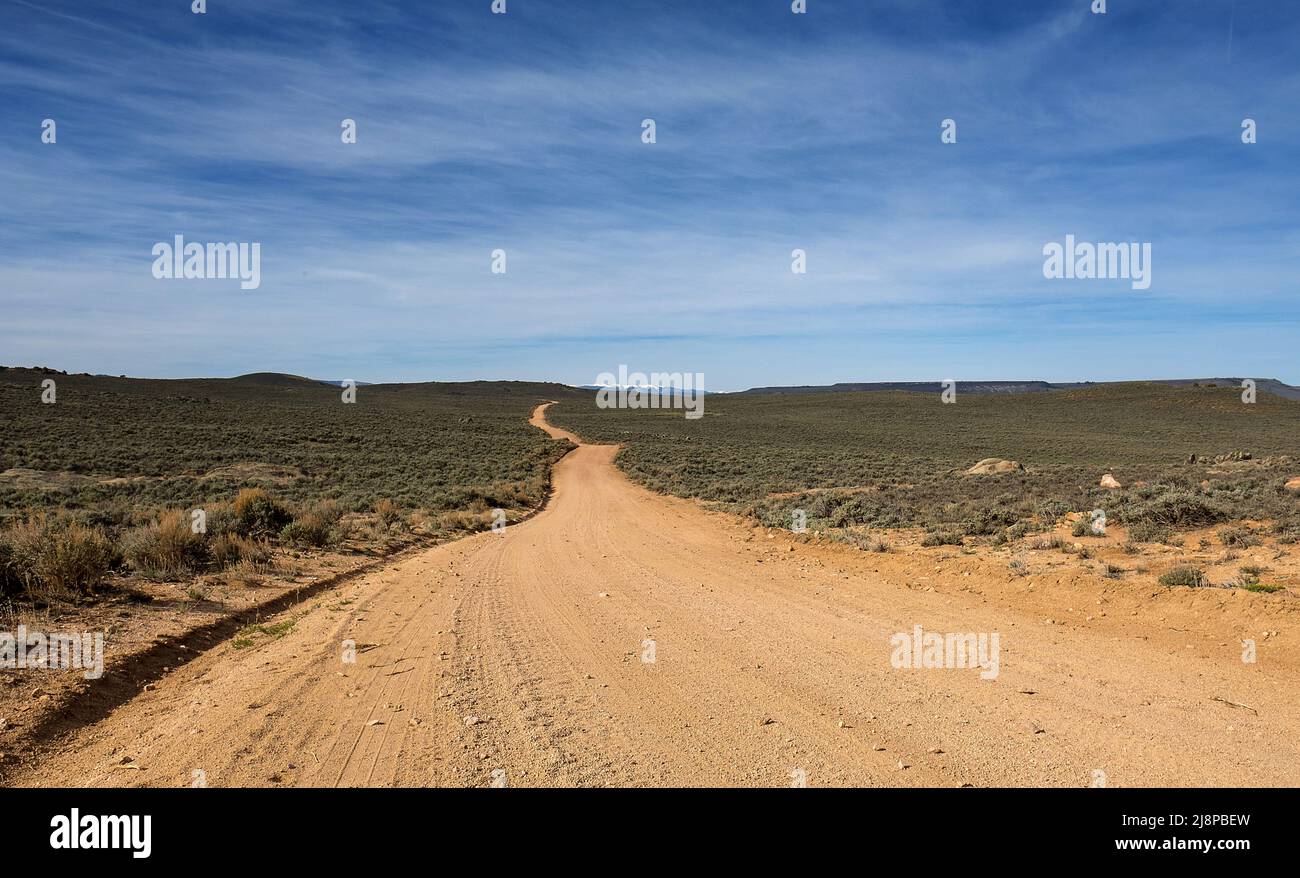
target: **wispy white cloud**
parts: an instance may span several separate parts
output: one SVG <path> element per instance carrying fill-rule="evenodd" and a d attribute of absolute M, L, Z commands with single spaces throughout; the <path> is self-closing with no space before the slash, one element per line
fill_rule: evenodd
<path fill-rule="evenodd" d="M 0 108 L 0 126 L 20 134 L 0 141 L 0 237 L 4 359 L 148 374 L 242 371 L 289 363 L 316 374 L 345 366 L 362 378 L 498 374 L 512 357 L 536 377 L 582 378 L 589 351 L 616 348 L 704 358 L 740 377 L 772 368 L 770 350 L 787 351 L 788 382 L 827 351 L 889 350 L 893 377 L 928 374 L 936 351 L 955 351 L 999 374 L 1044 374 L 1060 364 L 1029 358 L 1046 326 L 1062 336 L 1090 336 L 1104 362 L 1074 368 L 1144 372 L 1146 356 L 1114 321 L 1178 327 L 1185 337 L 1210 338 L 1228 315 L 1253 326 L 1257 337 L 1242 358 L 1297 367 L 1288 345 L 1295 228 L 1294 114 L 1300 74 L 1259 57 L 1300 25 L 1286 14 L 1236 25 L 1238 69 L 1209 54 L 1217 22 L 1171 5 L 1142 22 L 1082 15 L 1074 2 L 975 15 L 958 4 L 858 4 L 819 3 L 838 27 L 759 17 L 752 4 L 708 9 L 635 3 L 595 15 L 569 4 L 537 4 L 510 22 L 398 3 L 379 4 L 367 29 L 347 6 L 276 1 L 258 15 L 173 17 L 152 29 L 75 5 L 5 12 L 0 33 L 0 86 L 16 98 Z M 1139 300 L 1124 283 L 1073 286 L 1041 278 L 1041 245 L 1069 233 L 1094 240 L 1154 241 L 1156 287 Z M 154 281 L 149 247 L 179 232 L 191 240 L 261 240 L 264 284 L 253 294 L 221 282 Z M 1236 133 L 1242 115 L 1263 119 L 1262 144 L 1243 148 Z M 58 146 L 40 145 L 38 121 L 50 114 L 61 126 Z M 939 120 L 957 119 L 959 144 L 939 144 Z M 490 250 L 508 250 L 508 276 L 488 272 Z M 808 251 L 809 275 L 790 274 L 790 250 Z M 643 117 L 659 121 L 659 143 L 639 142 Z M 359 143 L 339 142 L 341 119 L 358 120 Z M 846 361 L 841 379 L 870 377 Z M 33 32 L 52 48 L 33 53 Z"/>

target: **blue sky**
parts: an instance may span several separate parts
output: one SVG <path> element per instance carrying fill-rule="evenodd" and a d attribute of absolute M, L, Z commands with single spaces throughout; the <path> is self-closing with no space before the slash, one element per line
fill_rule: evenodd
<path fill-rule="evenodd" d="M 188 1 L 5 0 L 0 18 L 0 363 L 163 378 L 272 370 L 369 381 L 516 378 L 586 383 L 626 362 L 634 371 L 703 371 L 710 389 L 842 381 L 1019 378 L 1066 380 L 1253 374 L 1300 383 L 1297 294 L 1300 250 L 1300 6 L 1268 0 L 1109 0 L 1107 15 L 1090 14 L 1090 0 L 809 0 L 807 15 L 791 15 L 789 0 L 508 0 L 507 15 L 491 15 L 490 0 L 399 2 L 209 0 L 207 15 L 192 15 Z M 155 280 L 150 248 L 181 233 L 190 241 L 260 241 L 263 284 L 251 292 L 228 280 Z M 1072 232 L 1082 240 L 1151 242 L 1153 285 L 1043 278 L 1043 246 Z M 1256 119 L 1260 142 L 1241 144 L 1241 120 Z M 793 248 L 808 252 L 808 274 L 789 271 Z M 956 119 L 958 143 L 940 143 L 942 119 Z M 340 142 L 342 119 L 357 120 L 358 143 Z M 490 253 L 507 251 L 508 274 L 491 274 Z M 57 144 L 41 143 L 42 119 L 57 121 Z M 642 119 L 656 120 L 658 143 L 641 143 Z"/>

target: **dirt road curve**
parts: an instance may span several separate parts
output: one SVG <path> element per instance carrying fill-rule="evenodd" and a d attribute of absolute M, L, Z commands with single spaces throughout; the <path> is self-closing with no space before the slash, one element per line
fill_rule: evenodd
<path fill-rule="evenodd" d="M 933 571 L 934 563 L 794 542 L 632 485 L 613 465 L 614 447 L 583 445 L 556 466 L 554 496 L 545 512 L 500 534 L 487 533 L 404 559 L 285 614 L 298 619 L 288 635 L 252 648 L 216 647 L 64 743 L 11 781 L 25 785 L 190 785 L 198 769 L 209 786 L 262 785 L 511 785 L 789 785 L 800 769 L 810 785 L 1065 785 L 1238 784 L 1300 784 L 1300 681 L 1294 654 L 1278 655 L 1262 643 L 1257 664 L 1242 663 L 1239 634 L 1188 608 L 1203 629 L 1189 633 L 1159 612 L 1117 601 L 1091 625 L 1083 624 L 1084 596 L 1027 594 L 1021 607 L 980 577 Z M 919 624 L 938 632 L 1001 632 L 1000 675 L 988 681 L 971 670 L 897 670 L 890 666 L 890 636 Z M 359 644 L 355 664 L 341 661 L 342 643 Z M 556 436 L 567 435 L 546 425 L 542 406 L 532 422 Z"/>

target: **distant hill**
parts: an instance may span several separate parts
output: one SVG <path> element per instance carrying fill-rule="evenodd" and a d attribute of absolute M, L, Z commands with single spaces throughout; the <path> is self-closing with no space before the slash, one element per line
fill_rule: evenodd
<path fill-rule="evenodd" d="M 38 388 L 47 376 L 56 379 L 59 393 L 83 391 L 193 400 L 206 403 L 221 400 L 245 401 L 273 398 L 280 402 L 313 405 L 322 400 L 336 400 L 342 381 L 322 380 L 281 373 L 267 372 L 251 373 L 228 378 L 200 378 L 154 379 L 67 372 L 42 366 L 26 367 L 0 365 L 0 385 L 25 385 Z M 451 397 L 518 397 L 554 399 L 570 399 L 579 393 L 574 388 L 554 382 L 481 380 L 458 382 L 422 382 L 383 384 L 357 381 L 357 387 L 365 389 L 366 399 L 384 399 L 397 404 L 415 404 Z"/>
<path fill-rule="evenodd" d="M 924 382 L 886 382 L 840 383 L 816 386 L 760 387 L 744 391 L 740 395 L 864 392 L 879 391 L 897 391 L 927 393 L 938 393 L 942 390 L 941 381 Z M 979 395 L 1048 392 L 1100 386 L 1126 384 L 1136 382 L 1081 382 L 1055 383 L 1038 380 L 1018 381 L 957 381 L 957 392 L 961 394 L 975 394 Z M 1239 377 L 1221 377 L 1217 378 L 1159 379 L 1144 382 L 1176 387 L 1193 386 L 1215 386 L 1240 388 L 1244 379 Z M 1257 390 L 1292 400 L 1300 400 L 1300 388 L 1286 384 L 1276 379 L 1255 378 Z"/>
<path fill-rule="evenodd" d="M 1255 378 L 1257 391 L 1270 393 L 1287 399 L 1300 400 L 1300 388 L 1286 384 L 1276 379 Z M 1152 382 L 1172 386 L 1189 386 L 1198 384 L 1202 386 L 1212 385 L 1240 387 L 1244 378 L 1177 379 L 1159 380 Z"/>
<path fill-rule="evenodd" d="M 267 386 L 294 386 L 328 384 L 333 382 L 325 382 L 296 375 L 268 372 L 259 372 L 240 375 L 227 380 L 244 384 Z"/>

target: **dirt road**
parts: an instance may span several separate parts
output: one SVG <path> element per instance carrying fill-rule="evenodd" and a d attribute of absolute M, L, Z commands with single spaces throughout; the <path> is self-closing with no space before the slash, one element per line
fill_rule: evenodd
<path fill-rule="evenodd" d="M 241 649 L 225 644 L 185 665 L 10 779 L 21 785 L 312 785 L 786 785 L 805 777 L 808 785 L 1239 785 L 1300 783 L 1300 677 L 1290 633 L 1260 643 L 1257 663 L 1242 662 L 1240 640 L 1254 610 L 1228 605 L 1215 614 L 1199 595 L 1150 603 L 1150 595 L 1013 588 L 988 568 L 800 543 L 633 485 L 613 466 L 614 447 L 582 445 L 555 467 L 555 493 L 546 511 L 521 524 L 429 550 L 346 584 L 275 621 L 296 620 L 283 636 Z M 977 669 L 894 669 L 889 637 L 919 624 L 929 632 L 999 632 L 1000 656 L 997 679 L 982 679 Z M 342 661 L 348 640 L 357 643 L 355 663 Z M 532 422 L 558 436 L 545 422 L 542 406 Z"/>

